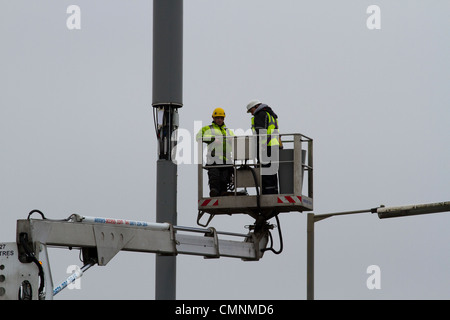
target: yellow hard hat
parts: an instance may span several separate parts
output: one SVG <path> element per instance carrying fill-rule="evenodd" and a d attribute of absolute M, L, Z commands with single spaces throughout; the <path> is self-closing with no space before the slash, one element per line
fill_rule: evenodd
<path fill-rule="evenodd" d="M 225 117 L 225 113 L 224 109 L 223 109 L 219 107 L 219 108 L 214 109 L 212 116 L 213 117 Z"/>

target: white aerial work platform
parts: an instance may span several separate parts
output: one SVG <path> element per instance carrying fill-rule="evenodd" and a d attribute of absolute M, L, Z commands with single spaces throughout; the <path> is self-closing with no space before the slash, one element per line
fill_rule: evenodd
<path fill-rule="evenodd" d="M 265 251 L 270 250 L 277 254 L 268 244 L 272 242 L 270 230 L 274 227 L 266 223 L 254 228 L 247 234 L 218 231 L 214 228 L 197 228 L 176 226 L 169 223 L 155 223 L 120 219 L 82 216 L 74 214 L 63 220 L 48 220 L 40 210 L 32 210 L 26 219 L 17 221 L 16 242 L 0 243 L 0 300 L 21 299 L 51 299 L 69 284 L 77 279 L 88 269 L 94 265 L 104 266 L 120 251 L 146 252 L 172 256 L 180 254 L 196 255 L 208 258 L 230 257 L 250 261 L 257 261 L 262 258 Z M 224 196 L 211 198 L 204 196 L 204 180 L 203 148 L 201 140 L 198 148 L 200 161 L 198 176 L 198 224 L 206 226 L 215 215 L 228 214 L 247 214 L 264 222 L 272 217 L 284 212 L 300 212 L 313 210 L 313 140 L 301 134 L 281 134 L 280 140 L 283 147 L 272 161 L 275 166 L 279 181 L 279 194 L 260 194 L 263 169 L 256 156 L 256 136 L 229 137 L 233 142 L 232 163 L 226 164 L 234 170 L 229 192 Z M 84 265 L 58 286 L 54 287 L 47 250 L 47 246 L 69 249 L 80 249 Z M 211 214 L 206 224 L 201 224 L 200 220 L 204 213 Z M 31 214 L 38 212 L 43 219 L 31 219 Z M 281 242 L 281 231 L 278 224 Z"/>
<path fill-rule="evenodd" d="M 261 214 L 269 218 L 283 212 L 300 212 L 313 210 L 313 139 L 295 132 L 294 134 L 280 134 L 279 138 L 283 147 L 276 156 L 272 157 L 272 164 L 278 168 L 279 194 L 261 194 L 263 168 L 257 158 L 257 139 L 255 135 L 226 137 L 232 144 L 232 162 L 220 165 L 233 168 L 232 184 L 232 190 L 228 192 L 226 196 L 209 197 L 208 181 L 204 171 L 214 166 L 207 166 L 206 159 L 207 147 L 202 145 L 202 141 L 198 140 L 198 216 L 197 223 L 202 226 L 207 226 L 215 215 L 248 214 L 256 219 Z M 206 212 L 210 215 L 206 222 L 202 222 L 202 217 Z"/>

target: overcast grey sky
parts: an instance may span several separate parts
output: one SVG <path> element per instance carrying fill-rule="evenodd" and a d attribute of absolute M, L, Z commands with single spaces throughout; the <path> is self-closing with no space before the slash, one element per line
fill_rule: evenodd
<path fill-rule="evenodd" d="M 450 32 L 450 2 L 445 0 L 372 1 L 350 0 L 330 1 L 266 0 L 184 0 L 184 106 L 180 111 L 180 127 L 193 131 L 194 121 L 209 122 L 214 107 L 223 107 L 227 113 L 226 124 L 231 128 L 249 129 L 250 117 L 244 112 L 247 102 L 256 98 L 270 105 L 279 116 L 280 131 L 286 133 L 300 132 L 314 139 L 314 213 L 324 213 L 371 208 L 382 204 L 390 206 L 448 201 L 450 174 Z M 0 157 L 0 242 L 15 241 L 16 220 L 25 218 L 31 209 L 41 209 L 49 218 L 64 218 L 71 214 L 155 221 L 157 140 L 154 133 L 151 104 L 152 38 L 152 1 L 134 0 L 14 1 L 0 0 Z M 316 224 L 316 281 L 315 294 L 317 299 L 450 299 L 449 212 L 431 215 L 382 220 L 371 214 L 332 218 Z M 306 299 L 306 213 L 293 213 L 280 216 L 284 239 L 284 251 L 279 257 L 268 252 L 260 262 L 246 262 L 224 258 L 212 260 L 186 256 L 178 256 L 177 299 Z M 105 267 L 92 267 L 82 279 L 82 290 L 64 290 L 55 299 L 154 299 L 154 255 L 121 252 Z M 178 225 L 195 226 L 197 212 L 196 165 L 180 165 L 178 169 Z M 67 266 L 80 263 L 77 251 L 50 249 L 50 258 L 55 284 L 65 279 Z M 212 224 L 217 230 L 243 232 L 252 219 L 245 216 L 215 217 Z M 81 8 L 81 30 L 68 30 L 66 7 L 74 4 Z M 381 272 L 381 289 L 369 290 L 366 285 L 369 265 L 379 265 Z M 370 4 L 381 8 L 381 29 L 370 30 L 366 24 Z"/>

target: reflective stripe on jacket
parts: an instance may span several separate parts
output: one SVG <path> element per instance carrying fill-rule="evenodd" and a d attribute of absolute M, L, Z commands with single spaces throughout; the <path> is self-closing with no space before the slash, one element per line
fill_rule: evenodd
<path fill-rule="evenodd" d="M 204 143 L 207 143 L 207 163 L 210 164 L 216 163 L 217 164 L 232 163 L 232 148 L 233 144 L 232 140 L 234 135 L 233 131 L 228 129 L 224 124 L 220 127 L 213 122 L 211 125 L 205 126 L 199 131 L 197 135 L 197 139 L 202 139 Z M 219 155 L 216 158 L 216 152 L 219 151 Z M 219 160 L 219 163 L 216 162 Z"/>
<path fill-rule="evenodd" d="M 270 112 L 265 111 L 266 115 L 266 122 L 267 128 L 264 128 L 268 131 L 264 132 L 258 132 L 263 129 L 261 128 L 255 128 L 254 120 L 254 116 L 251 120 L 252 128 L 253 133 L 262 134 L 260 142 L 262 144 L 267 144 L 269 146 L 274 146 L 279 145 L 278 136 L 277 137 L 278 131 L 278 118 L 276 118 L 269 113 Z M 272 133 L 273 133 L 277 134 L 273 137 L 271 137 Z M 267 137 L 263 135 L 267 133 Z M 267 139 L 269 139 L 268 144 Z"/>

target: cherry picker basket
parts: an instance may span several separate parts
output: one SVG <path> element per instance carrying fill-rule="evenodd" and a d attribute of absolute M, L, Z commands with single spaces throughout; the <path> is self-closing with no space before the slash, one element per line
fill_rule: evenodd
<path fill-rule="evenodd" d="M 279 194 L 261 194 L 262 186 L 262 176 L 267 168 L 262 167 L 256 156 L 258 148 L 256 148 L 257 136 L 241 136 L 225 137 L 232 140 L 232 160 L 228 163 L 220 165 L 232 168 L 233 172 L 230 190 L 224 196 L 210 197 L 207 178 L 203 173 L 214 166 L 206 166 L 205 152 L 207 152 L 200 139 L 198 143 L 198 214 L 197 223 L 202 226 L 207 226 L 215 215 L 247 214 L 255 218 L 262 214 L 269 217 L 285 212 L 300 212 L 313 210 L 313 139 L 295 132 L 294 134 L 279 134 L 281 148 L 272 151 L 270 167 L 278 174 Z M 200 222 L 206 212 L 210 215 L 206 223 Z"/>

